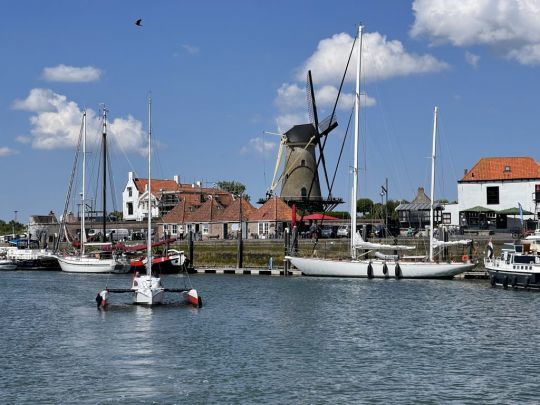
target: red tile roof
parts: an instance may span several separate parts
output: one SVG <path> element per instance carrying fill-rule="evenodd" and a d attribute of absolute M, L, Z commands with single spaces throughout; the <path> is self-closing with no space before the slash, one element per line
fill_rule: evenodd
<path fill-rule="evenodd" d="M 189 216 L 189 219 L 186 219 L 186 222 L 213 222 L 220 221 L 223 215 L 224 210 L 224 206 L 219 203 L 216 199 L 210 198 L 205 202 Z"/>
<path fill-rule="evenodd" d="M 165 191 L 175 191 L 179 189 L 179 185 L 177 184 L 175 180 L 157 179 L 152 179 L 151 186 L 152 190 L 151 191 L 153 194 L 162 190 Z M 134 182 L 137 189 L 141 194 L 145 192 L 148 183 L 148 179 L 136 178 L 135 177 Z"/>
<path fill-rule="evenodd" d="M 279 198 L 275 197 L 270 199 L 266 202 L 256 211 L 249 217 L 250 221 L 292 221 L 292 209 L 284 202 Z"/>
<path fill-rule="evenodd" d="M 224 221 L 231 222 L 238 221 L 240 214 L 240 200 L 242 203 L 242 220 L 246 221 L 250 218 L 253 213 L 257 211 L 248 201 L 244 199 L 236 198 L 224 211 L 222 219 Z"/>
<path fill-rule="evenodd" d="M 536 162 L 533 158 L 527 157 L 490 157 L 486 158 L 481 158 L 472 169 L 467 172 L 459 182 L 471 182 L 495 180 L 508 180 L 531 179 L 540 179 L 540 164 Z"/>

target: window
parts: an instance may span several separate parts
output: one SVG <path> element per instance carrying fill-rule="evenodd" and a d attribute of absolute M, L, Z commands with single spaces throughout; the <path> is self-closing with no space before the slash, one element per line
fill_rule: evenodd
<path fill-rule="evenodd" d="M 507 166 L 504 167 L 504 172 L 506 173 L 511 172 L 511 167 L 507 165 Z"/>
<path fill-rule="evenodd" d="M 133 215 L 133 203 L 129 202 L 128 204 L 127 202 L 127 211 L 128 215 Z"/>
<path fill-rule="evenodd" d="M 301 160 L 301 165 L 302 167 L 305 166 L 305 162 L 307 162 L 305 160 Z"/>
<path fill-rule="evenodd" d="M 204 223 L 200 225 L 202 225 L 202 233 L 203 235 L 207 235 L 209 232 L 209 225 L 208 223 Z"/>
<path fill-rule="evenodd" d="M 301 190 L 301 197 L 303 198 L 307 197 L 307 191 L 306 187 L 302 187 Z"/>
<path fill-rule="evenodd" d="M 261 235 L 268 235 L 269 227 L 269 223 L 267 222 L 259 222 L 258 225 L 258 234 Z"/>
<path fill-rule="evenodd" d="M 168 223 L 167 225 L 166 223 L 163 227 L 164 233 L 168 233 L 169 227 Z"/>
<path fill-rule="evenodd" d="M 127 189 L 128 193 L 128 196 L 131 197 L 132 197 L 132 187 L 128 187 Z"/>
<path fill-rule="evenodd" d="M 172 235 L 176 235 L 178 232 L 178 228 L 176 224 L 173 224 L 172 227 L 171 235 L 172 233 Z"/>
<path fill-rule="evenodd" d="M 443 224 L 447 224 L 447 225 L 451 224 L 451 213 L 443 213 Z"/>
<path fill-rule="evenodd" d="M 490 205 L 494 205 L 499 204 L 499 188 L 498 186 L 496 187 L 487 187 L 486 190 L 487 204 Z"/>

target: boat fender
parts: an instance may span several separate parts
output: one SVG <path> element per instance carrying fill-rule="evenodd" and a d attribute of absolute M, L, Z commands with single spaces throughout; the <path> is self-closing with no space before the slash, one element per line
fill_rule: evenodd
<path fill-rule="evenodd" d="M 526 278 L 524 285 L 525 288 L 528 288 L 530 283 L 530 276 Z"/>
<path fill-rule="evenodd" d="M 368 279 L 372 279 L 373 277 L 373 269 L 372 264 L 370 261 L 367 268 L 367 277 Z"/>
<path fill-rule="evenodd" d="M 513 288 L 516 288 L 517 284 L 517 276 L 514 276 L 512 280 L 512 284 L 511 282 Z"/>
<path fill-rule="evenodd" d="M 469 260 L 469 256 L 467 255 L 463 255 L 461 259 L 462 259 L 462 262 L 467 263 Z"/>
<path fill-rule="evenodd" d="M 496 283 L 496 280 L 494 275 L 493 274 L 490 278 L 490 283 L 492 287 L 495 287 Z"/>
<path fill-rule="evenodd" d="M 386 263 L 387 262 L 383 263 L 383 267 L 382 270 L 384 275 L 386 276 L 388 273 L 388 267 Z"/>
<path fill-rule="evenodd" d="M 396 263 L 395 270 L 395 278 L 398 279 L 402 278 L 402 274 L 401 269 L 399 263 Z"/>
<path fill-rule="evenodd" d="M 101 309 L 100 308 L 102 302 L 102 298 L 100 293 L 99 291 L 95 299 L 97 305 L 97 309 Z"/>
<path fill-rule="evenodd" d="M 202 297 L 200 296 L 198 296 L 198 308 L 202 308 L 203 304 Z"/>
<path fill-rule="evenodd" d="M 508 277 L 509 276 L 505 275 L 503 280 L 503 284 L 502 282 L 504 288 L 507 289 L 508 287 Z"/>

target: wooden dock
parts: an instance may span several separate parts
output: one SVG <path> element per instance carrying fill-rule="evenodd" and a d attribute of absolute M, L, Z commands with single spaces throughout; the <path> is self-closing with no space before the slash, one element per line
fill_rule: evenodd
<path fill-rule="evenodd" d="M 195 268 L 193 272 L 200 274 L 221 274 L 244 275 L 257 275 L 280 276 L 284 276 L 284 269 L 256 269 L 240 268 L 242 269 L 234 268 Z M 297 270 L 288 270 L 288 276 L 301 276 L 301 272 Z"/>
<path fill-rule="evenodd" d="M 455 276 L 455 279 L 472 280 L 481 280 L 488 279 L 489 277 L 487 271 L 483 270 L 485 271 L 475 271 L 465 272 L 459 275 Z"/>

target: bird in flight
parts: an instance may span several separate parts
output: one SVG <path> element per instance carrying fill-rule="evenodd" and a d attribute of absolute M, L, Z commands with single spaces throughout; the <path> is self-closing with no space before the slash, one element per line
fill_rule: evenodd
<path fill-rule="evenodd" d="M 136 19 L 135 25 L 140 26 L 142 26 L 142 19 L 138 19 L 137 21 Z"/>

